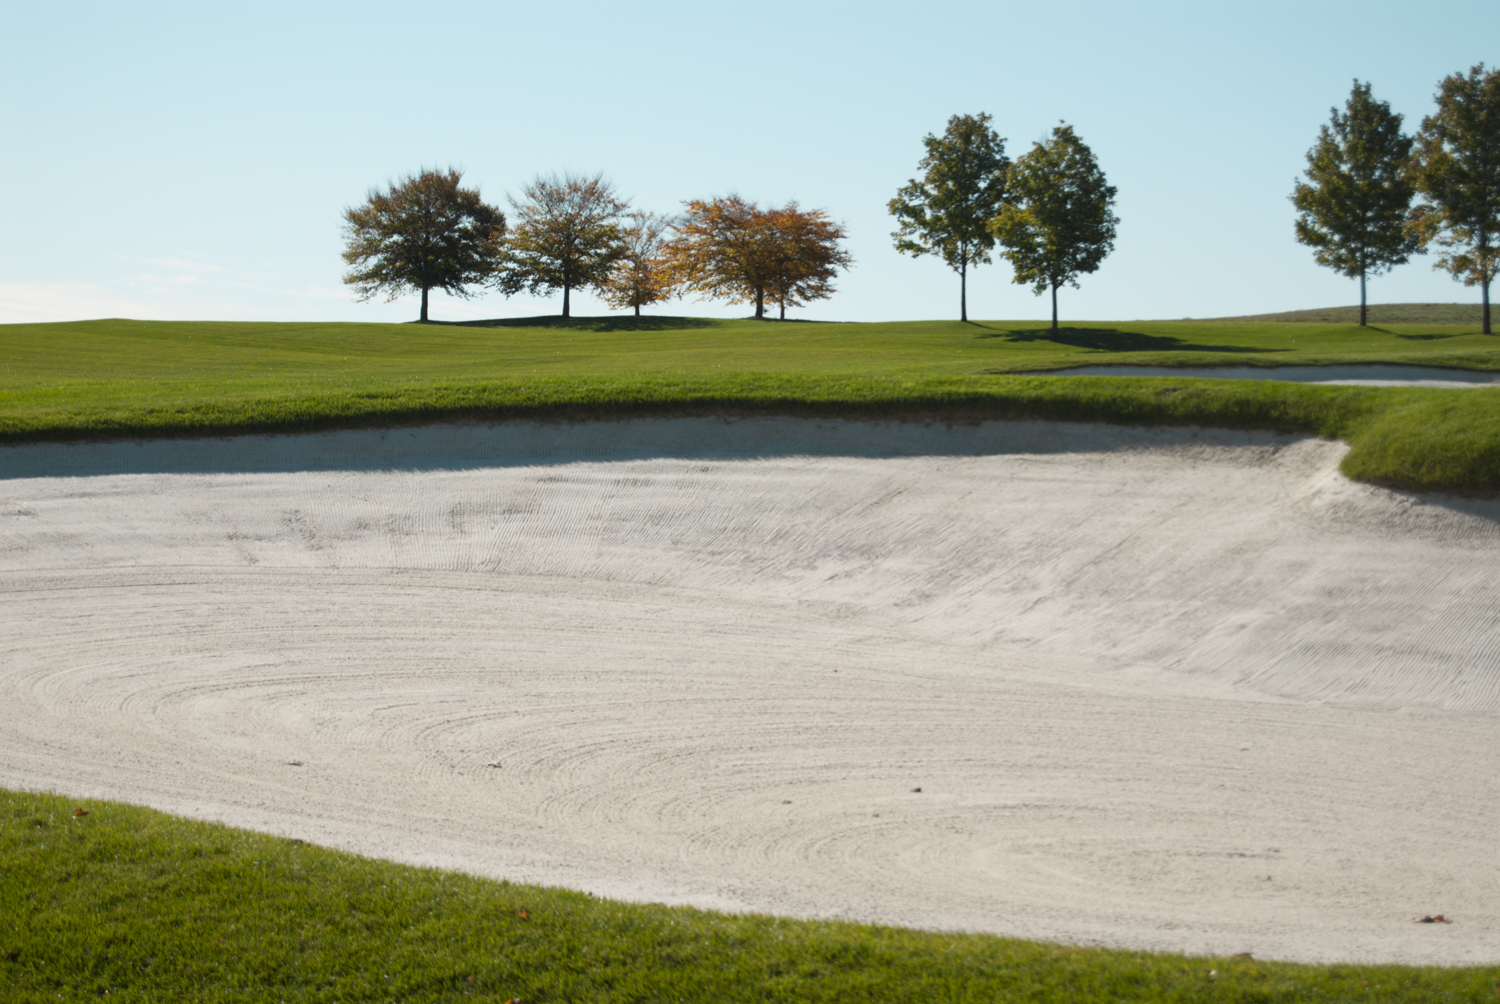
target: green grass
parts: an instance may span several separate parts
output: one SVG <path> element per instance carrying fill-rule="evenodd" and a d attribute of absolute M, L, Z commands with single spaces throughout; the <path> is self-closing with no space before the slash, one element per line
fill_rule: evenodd
<path fill-rule="evenodd" d="M 1240 958 L 1205 958 L 1065 946 L 978 935 L 928 933 L 875 926 L 714 914 L 690 909 L 616 903 L 573 892 L 512 884 L 364 859 L 293 841 L 182 819 L 123 804 L 88 802 L 88 816 L 72 818 L 75 802 L 52 795 L 0 791 L 0 1001 L 378 1001 L 669 1002 L 1025 1002 L 1033 1004 L 1108 1002 L 1493 1002 L 1500 967 L 1461 968 L 1290 964 Z"/>
<path fill-rule="evenodd" d="M 1183 366 L 1387 362 L 1500 370 L 1500 341 L 1462 325 L 1355 326 L 1330 324 L 1163 322 L 1073 325 L 1055 336 L 1039 324 L 931 322 L 868 324 L 765 323 L 678 318 L 539 319 L 460 325 L 262 324 L 112 321 L 0 327 L 0 442 L 295 431 L 456 420 L 609 418 L 633 415 L 764 414 L 964 420 L 1030 418 L 1131 424 L 1192 425 L 1311 433 L 1350 441 L 1345 473 L 1364 480 L 1409 489 L 1488 493 L 1500 491 L 1500 391 L 1314 387 L 1280 382 L 1230 382 L 1172 378 L 1032 377 L 1017 372 L 1101 363 Z"/>
<path fill-rule="evenodd" d="M 1378 325 L 1417 325 L 1444 324 L 1478 326 L 1482 324 L 1482 305 L 1478 303 L 1398 303 L 1394 304 L 1371 304 L 1367 306 L 1367 322 Z M 1221 319 L 1240 321 L 1308 322 L 1323 322 L 1343 324 L 1358 324 L 1359 309 L 1357 305 L 1313 309 Z"/>

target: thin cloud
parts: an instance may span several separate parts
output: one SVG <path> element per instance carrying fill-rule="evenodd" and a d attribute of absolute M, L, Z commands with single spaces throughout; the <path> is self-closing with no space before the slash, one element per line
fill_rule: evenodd
<path fill-rule="evenodd" d="M 119 296 L 101 286 L 83 283 L 13 283 L 0 283 L 0 323 L 40 323 L 110 317 L 144 317 L 157 313 L 140 302 Z"/>

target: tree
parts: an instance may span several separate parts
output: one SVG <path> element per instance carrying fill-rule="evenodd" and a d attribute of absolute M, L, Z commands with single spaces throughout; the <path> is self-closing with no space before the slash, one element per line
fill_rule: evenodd
<path fill-rule="evenodd" d="M 462 173 L 451 168 L 445 172 L 425 170 L 391 185 L 386 193 L 371 189 L 364 206 L 346 208 L 343 215 L 346 249 L 341 256 L 351 268 L 342 281 L 355 287 L 361 302 L 385 292 L 389 303 L 407 291 L 421 291 L 420 322 L 428 322 L 429 291 L 436 288 L 465 299 L 472 295 L 465 287 L 487 280 L 495 271 L 506 226 L 505 214 L 481 201 L 479 190 L 460 187 Z"/>
<path fill-rule="evenodd" d="M 755 319 L 763 319 L 767 296 L 780 303 L 782 321 L 787 307 L 831 296 L 837 269 L 852 266 L 852 257 L 839 246 L 847 231 L 822 210 L 802 211 L 794 200 L 779 208 L 764 209 L 734 194 L 709 200 L 687 201 L 687 212 L 674 226 L 674 235 L 663 247 L 671 278 L 686 289 L 711 297 L 755 304 Z"/>
<path fill-rule="evenodd" d="M 1095 271 L 1113 248 L 1118 218 L 1112 211 L 1117 190 L 1108 184 L 1090 148 L 1077 137 L 1071 126 L 1060 124 L 1046 142 L 1036 142 L 1031 150 L 1017 159 L 1010 169 L 1010 191 L 1012 199 L 990 223 L 991 232 L 1006 250 L 1002 253 L 1013 264 L 1015 284 L 1030 284 L 1038 296 L 1050 288 L 1052 296 L 1052 333 L 1058 332 L 1057 289 L 1065 283 L 1078 287 L 1077 276 Z"/>
<path fill-rule="evenodd" d="M 1407 167 L 1413 140 L 1401 132 L 1402 115 L 1392 113 L 1387 103 L 1373 100 L 1370 86 L 1355 80 L 1344 114 L 1332 108 L 1330 124 L 1321 126 L 1317 144 L 1307 153 L 1307 183 L 1297 182 L 1291 199 L 1300 214 L 1295 224 L 1296 240 L 1313 248 L 1316 261 L 1360 282 L 1360 326 L 1367 324 L 1366 278 L 1403 263 L 1420 250 L 1420 240 L 1407 224 L 1414 189 Z"/>
<path fill-rule="evenodd" d="M 673 225 L 673 235 L 664 245 L 664 253 L 672 280 L 686 289 L 710 297 L 755 304 L 755 319 L 764 319 L 765 294 L 775 274 L 777 266 L 762 211 L 759 207 L 735 194 L 708 200 L 691 200 L 685 203 L 688 212 Z"/>
<path fill-rule="evenodd" d="M 923 140 L 927 152 L 918 165 L 924 173 L 922 180 L 911 179 L 888 204 L 888 211 L 898 219 L 899 227 L 892 235 L 897 251 L 917 256 L 935 254 L 960 275 L 960 320 L 967 323 L 967 272 L 971 266 L 990 263 L 994 239 L 987 226 L 1005 202 L 1008 160 L 1004 152 L 1004 141 L 990 127 L 991 116 L 983 113 L 976 116 L 952 115 L 942 138 L 929 134 Z"/>
<path fill-rule="evenodd" d="M 664 235 L 671 222 L 665 215 L 635 210 L 627 215 L 632 224 L 622 231 L 623 253 L 616 263 L 602 291 L 607 303 L 616 308 L 634 308 L 635 316 L 640 316 L 641 307 L 669 299 L 673 294 L 673 287 L 663 252 Z"/>
<path fill-rule="evenodd" d="M 570 175 L 539 177 L 523 189 L 524 201 L 511 200 L 516 219 L 506 244 L 496 286 L 508 296 L 523 291 L 548 294 L 560 289 L 563 293 L 562 318 L 570 317 L 570 291 L 590 286 L 601 291 L 625 250 L 619 221 L 629 204 L 617 197 L 611 184 L 600 175 L 585 178 Z"/>
<path fill-rule="evenodd" d="M 1413 211 L 1412 227 L 1425 244 L 1435 242 L 1447 249 L 1434 264 L 1470 286 L 1481 286 L 1483 333 L 1492 334 L 1489 289 L 1500 260 L 1500 69 L 1486 72 L 1481 62 L 1465 74 L 1454 74 L 1440 81 L 1436 113 L 1424 118 L 1417 137 L 1413 171 L 1417 190 L 1425 201 Z"/>
<path fill-rule="evenodd" d="M 759 223 L 769 243 L 770 269 L 767 291 L 779 304 L 779 319 L 785 321 L 787 306 L 801 306 L 810 301 L 827 298 L 834 293 L 832 282 L 840 268 L 847 269 L 853 265 L 853 258 L 838 243 L 847 237 L 844 226 L 830 219 L 823 210 L 802 211 L 793 200 L 784 207 L 767 211 Z"/>

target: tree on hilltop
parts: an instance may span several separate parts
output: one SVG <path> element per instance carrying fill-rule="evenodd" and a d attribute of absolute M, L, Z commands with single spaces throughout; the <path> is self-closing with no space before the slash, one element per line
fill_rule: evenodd
<path fill-rule="evenodd" d="M 563 291 L 561 317 L 569 318 L 571 290 L 592 287 L 602 292 L 615 265 L 625 253 L 620 220 L 628 207 L 601 174 L 590 177 L 565 176 L 538 177 L 523 189 L 524 200 L 511 199 L 516 221 L 505 244 L 496 284 L 506 296 L 525 291 L 535 295 Z"/>
<path fill-rule="evenodd" d="M 834 291 L 832 283 L 839 269 L 847 269 L 853 265 L 852 256 L 839 245 L 847 236 L 844 226 L 830 219 L 824 210 L 802 211 L 794 199 L 784 207 L 767 210 L 760 224 L 767 236 L 770 259 L 770 275 L 767 292 L 779 305 L 779 320 L 785 320 L 787 307 L 802 306 L 811 301 L 830 297 Z"/>
<path fill-rule="evenodd" d="M 419 322 L 429 320 L 429 290 L 440 289 L 464 299 L 472 295 L 466 287 L 485 281 L 494 273 L 506 227 L 505 215 L 498 209 L 483 203 L 478 190 L 461 187 L 461 172 L 451 168 L 445 172 L 424 170 L 390 185 L 387 192 L 371 190 L 364 205 L 346 208 L 343 215 L 346 248 L 341 257 L 351 268 L 342 281 L 354 287 L 361 302 L 385 292 L 388 302 L 411 290 L 421 292 Z"/>
<path fill-rule="evenodd" d="M 1416 142 L 1413 170 L 1417 190 L 1425 201 L 1413 211 L 1413 228 L 1424 244 L 1434 242 L 1446 249 L 1434 263 L 1468 285 L 1482 287 L 1482 333 L 1492 334 L 1489 289 L 1500 263 L 1500 70 L 1486 71 L 1482 62 L 1465 74 L 1456 73 L 1440 81 L 1436 113 L 1424 118 Z"/>
<path fill-rule="evenodd" d="M 990 263 L 994 238 L 987 226 L 1005 204 L 1008 160 L 1004 152 L 1004 140 L 990 128 L 991 116 L 983 113 L 976 116 L 953 115 L 942 137 L 929 134 L 923 140 L 927 152 L 918 165 L 924 174 L 921 180 L 911 179 L 888 204 L 888 211 L 898 219 L 898 230 L 891 234 L 897 251 L 915 256 L 934 254 L 960 275 L 960 320 L 967 322 L 967 272 L 971 266 Z"/>
<path fill-rule="evenodd" d="M 787 307 L 830 296 L 837 269 L 851 266 L 853 258 L 838 245 L 846 231 L 822 210 L 802 211 L 794 200 L 783 207 L 766 209 L 735 194 L 712 199 L 687 201 L 687 212 L 673 225 L 674 234 L 663 246 L 672 280 L 686 289 L 709 297 L 753 304 L 755 319 L 764 319 L 766 298 L 780 303 L 783 321 Z"/>
<path fill-rule="evenodd" d="M 1063 283 L 1078 287 L 1077 276 L 1094 272 L 1112 250 L 1119 218 L 1112 212 L 1117 189 L 1109 185 L 1093 153 L 1068 124 L 1055 127 L 1050 138 L 1016 159 L 1010 171 L 1011 200 L 990 223 L 991 232 L 1005 248 L 1004 255 L 1013 265 L 1015 284 L 1030 284 L 1037 295 L 1051 290 L 1053 335 L 1058 331 L 1057 290 Z"/>
<path fill-rule="evenodd" d="M 665 234 L 672 221 L 665 215 L 643 211 L 633 211 L 627 215 L 631 223 L 621 231 L 623 252 L 615 264 L 603 288 L 602 295 L 609 304 L 617 309 L 634 308 L 635 316 L 639 316 L 642 307 L 670 299 L 675 292 L 663 252 Z"/>
<path fill-rule="evenodd" d="M 1295 224 L 1296 240 L 1313 248 L 1316 261 L 1360 282 L 1360 326 L 1367 325 L 1366 276 L 1380 274 L 1420 252 L 1421 240 L 1407 222 L 1415 187 L 1407 167 L 1413 140 L 1401 132 L 1402 116 L 1391 111 L 1387 103 L 1373 100 L 1370 85 L 1355 81 L 1344 112 L 1331 109 L 1331 122 L 1320 127 L 1319 140 L 1307 154 L 1307 182 L 1297 182 L 1291 200 L 1300 212 Z"/>
<path fill-rule="evenodd" d="M 672 280 L 684 289 L 708 297 L 754 304 L 755 318 L 764 319 L 765 293 L 773 277 L 774 265 L 762 221 L 764 213 L 757 205 L 735 194 L 707 200 L 690 200 L 685 203 L 687 211 L 673 226 L 673 236 L 664 244 L 664 253 Z"/>

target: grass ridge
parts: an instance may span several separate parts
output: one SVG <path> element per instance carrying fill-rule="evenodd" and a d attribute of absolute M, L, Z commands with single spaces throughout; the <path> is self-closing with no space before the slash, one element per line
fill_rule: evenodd
<path fill-rule="evenodd" d="M 471 325 L 283 324 L 113 321 L 0 326 L 0 444 L 264 433 L 281 434 L 449 422 L 576 421 L 700 415 L 809 417 L 921 421 L 1041 420 L 1264 430 L 1344 439 L 1352 446 L 1342 469 L 1352 478 L 1413 491 L 1500 494 L 1500 389 L 1320 387 L 1280 381 L 1232 381 L 1179 378 L 1037 376 L 1020 373 L 1086 364 L 1197 366 L 1380 362 L 1500 370 L 1500 342 L 1453 325 L 1363 329 L 1347 325 L 1153 322 L 1075 325 L 1055 333 L 1034 324 L 927 322 L 856 325 L 613 317 Z"/>

